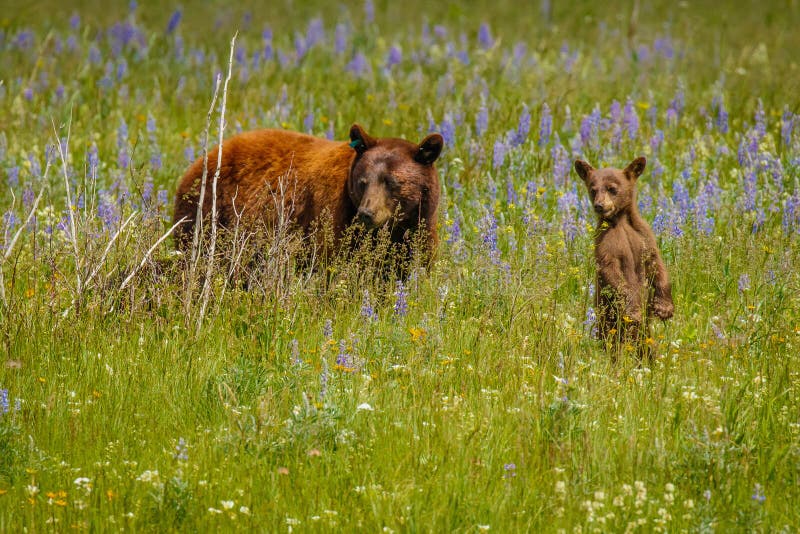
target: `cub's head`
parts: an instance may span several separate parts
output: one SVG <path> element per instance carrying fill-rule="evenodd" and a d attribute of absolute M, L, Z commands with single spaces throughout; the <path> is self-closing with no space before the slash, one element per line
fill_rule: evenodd
<path fill-rule="evenodd" d="M 402 139 L 388 138 L 372 138 L 360 125 L 354 124 L 350 131 L 351 145 L 357 154 L 349 178 L 348 189 L 351 200 L 356 207 L 358 220 L 368 228 L 377 228 L 391 222 L 408 228 L 416 227 L 423 218 L 428 225 L 434 223 L 440 192 L 440 186 L 434 163 L 439 156 L 443 147 L 443 138 L 439 133 L 430 134 L 417 144 Z"/>
<path fill-rule="evenodd" d="M 634 160 L 624 169 L 607 168 L 595 169 L 588 163 L 582 160 L 577 160 L 574 165 L 578 174 L 586 185 L 595 211 L 601 221 L 612 221 L 616 219 L 622 214 L 636 208 L 636 181 L 645 169 L 646 160 L 643 156 Z"/>

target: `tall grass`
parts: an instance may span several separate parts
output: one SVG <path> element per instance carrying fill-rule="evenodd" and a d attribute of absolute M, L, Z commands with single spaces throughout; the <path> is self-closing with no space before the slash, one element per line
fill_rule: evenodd
<path fill-rule="evenodd" d="M 0 531 L 63 530 L 455 531 L 793 530 L 798 528 L 800 410 L 798 395 L 800 151 L 796 63 L 798 8 L 794 3 L 751 2 L 746 9 L 703 2 L 606 5 L 580 1 L 523 7 L 503 0 L 456 7 L 412 1 L 400 3 L 237 5 L 99 7 L 100 3 L 13 8 L 0 21 L 0 187 L 3 298 L 0 308 Z M 230 39 L 238 29 L 225 115 L 226 135 L 257 127 L 281 127 L 345 140 L 351 123 L 360 122 L 374 135 L 420 139 L 432 129 L 444 134 L 439 257 L 430 269 L 414 268 L 403 282 L 386 275 L 379 241 L 308 267 L 310 244 L 280 227 L 245 243 L 241 234 L 223 236 L 213 272 L 193 279 L 167 239 L 175 181 L 203 149 L 204 128 L 218 73 L 226 73 Z M 654 327 L 655 361 L 641 365 L 632 354 L 613 363 L 593 335 L 592 211 L 570 163 L 579 156 L 599 165 L 623 166 L 638 154 L 649 158 L 640 186 L 640 210 L 654 228 L 673 281 L 676 317 Z M 209 306 L 198 329 L 201 284 L 208 284 Z"/>

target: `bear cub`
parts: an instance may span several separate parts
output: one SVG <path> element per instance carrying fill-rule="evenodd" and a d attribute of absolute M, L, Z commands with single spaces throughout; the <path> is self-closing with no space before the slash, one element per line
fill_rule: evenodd
<path fill-rule="evenodd" d="M 623 169 L 608 168 L 594 169 L 587 161 L 575 160 L 575 169 L 585 184 L 598 219 L 594 253 L 597 266 L 595 304 L 598 321 L 598 336 L 618 350 L 621 343 L 633 344 L 639 357 L 652 355 L 645 340 L 648 336 L 648 319 L 652 314 L 663 320 L 671 318 L 674 310 L 669 277 L 651 228 L 638 212 L 636 182 L 645 169 L 646 159 L 640 156 Z"/>

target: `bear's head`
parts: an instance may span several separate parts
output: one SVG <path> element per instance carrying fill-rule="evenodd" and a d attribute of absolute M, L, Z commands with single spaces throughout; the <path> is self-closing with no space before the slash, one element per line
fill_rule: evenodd
<path fill-rule="evenodd" d="M 643 156 L 634 160 L 624 169 L 607 168 L 595 169 L 587 162 L 580 160 L 576 160 L 574 165 L 578 174 L 586 185 L 594 209 L 601 221 L 612 221 L 616 219 L 622 214 L 636 209 L 636 181 L 645 169 L 646 160 Z"/>
<path fill-rule="evenodd" d="M 357 219 L 369 229 L 381 227 L 391 221 L 394 226 L 414 228 L 424 219 L 429 224 L 433 223 L 432 219 L 435 215 L 439 200 L 440 186 L 434 163 L 439 156 L 443 147 L 443 137 L 437 133 L 430 134 L 417 144 L 402 139 L 390 138 L 372 138 L 360 125 L 354 124 L 350 129 L 351 146 L 356 152 L 348 183 L 348 192 L 357 212 Z"/>

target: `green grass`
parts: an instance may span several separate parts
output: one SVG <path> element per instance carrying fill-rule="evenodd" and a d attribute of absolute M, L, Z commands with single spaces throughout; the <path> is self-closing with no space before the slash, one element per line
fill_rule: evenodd
<path fill-rule="evenodd" d="M 32 530 L 477 532 L 600 531 L 792 531 L 800 528 L 800 358 L 798 210 L 800 166 L 800 117 L 787 138 L 781 122 L 798 111 L 798 6 L 787 2 L 642 4 L 633 23 L 629 3 L 555 2 L 550 23 L 540 9 L 502 0 L 457 7 L 413 1 L 377 4 L 375 22 L 367 23 L 362 3 L 224 7 L 222 2 L 183 7 L 183 17 L 173 35 L 164 32 L 174 7 L 144 3 L 135 12 L 90 1 L 8 9 L 0 19 L 0 206 L 24 222 L 30 204 L 23 191 L 44 191 L 32 229 L 24 231 L 2 267 L 6 299 L 0 303 L 0 390 L 8 390 L 9 409 L 0 415 L 0 531 Z M 293 246 L 266 266 L 284 276 L 263 276 L 249 291 L 214 272 L 210 308 L 198 330 L 199 289 L 188 285 L 168 239 L 126 290 L 120 284 L 167 228 L 176 181 L 187 165 L 187 146 L 198 156 L 215 74 L 226 70 L 229 41 L 236 29 L 249 66 L 234 63 L 225 117 L 228 137 L 240 128 L 277 127 L 300 130 L 312 112 L 311 133 L 345 139 L 351 122 L 363 124 L 372 135 L 420 138 L 452 119 L 455 133 L 437 165 L 443 185 L 439 258 L 428 272 L 417 271 L 407 280 L 408 314 L 395 313 L 396 283 L 372 271 L 369 253 L 337 258 L 313 274 L 293 266 Z M 673 283 L 676 317 L 652 328 L 656 360 L 640 364 L 631 354 L 613 362 L 585 323 L 594 273 L 591 207 L 570 163 L 578 154 L 595 164 L 621 167 L 642 153 L 649 163 L 639 185 L 643 216 L 654 225 Z M 69 224 L 64 171 L 58 157 L 44 177 L 47 149 L 56 139 L 69 137 L 67 172 L 78 232 L 75 245 L 59 221 Z M 514 130 L 525 106 L 533 116 L 528 138 L 494 165 L 495 143 Z M 624 108 L 629 99 L 639 118 L 638 131 L 615 142 L 612 101 Z M 572 144 L 595 105 L 611 124 L 573 155 Z M 320 15 L 326 37 L 294 63 L 295 37 Z M 108 28 L 127 19 L 141 31 L 143 41 L 115 52 Z M 764 110 L 766 131 L 755 142 L 759 164 L 740 163 L 738 154 L 754 135 L 758 106 Z M 269 24 L 274 46 L 291 58 L 251 64 Z M 553 116 L 553 136 L 542 144 L 538 126 L 546 103 Z M 359 77 L 346 68 L 356 52 L 364 53 L 372 73 Z M 401 47 L 404 59 L 388 76 L 382 70 L 392 44 Z M 715 96 L 730 114 L 728 132 L 715 125 Z M 478 27 L 488 21 L 495 44 L 486 50 L 478 41 Z M 333 49 L 336 24 L 347 27 L 345 52 Z M 489 119 L 485 133 L 476 134 L 476 116 L 484 105 Z M 137 214 L 99 262 L 118 227 L 135 210 Z M 23 28 L 35 32 L 29 48 L 13 44 Z M 5 215 L 3 255 L 16 228 Z M 365 289 L 378 317 L 362 316 Z M 669 106 L 683 98 L 676 123 L 666 118 Z M 707 233 L 701 227 L 702 206 L 713 219 Z M 694 207 L 681 216 L 682 190 Z M 352 357 L 348 366 L 336 364 L 341 349 Z M 514 46 L 527 45 L 521 62 L 515 63 Z M 96 147 L 98 163 L 94 174 L 87 158 Z M 655 151 L 650 140 L 660 131 L 665 140 Z M 77 30 L 69 29 L 73 12 L 82 16 Z M 166 205 L 147 191 L 166 190 Z M 468 52 L 466 65 L 448 50 Z M 89 60 L 93 44 L 101 60 Z"/>

